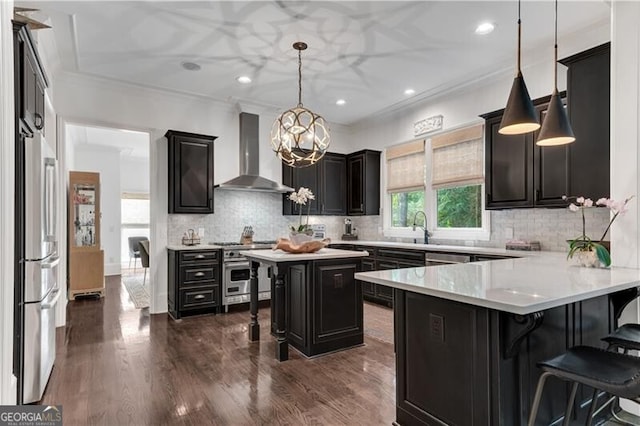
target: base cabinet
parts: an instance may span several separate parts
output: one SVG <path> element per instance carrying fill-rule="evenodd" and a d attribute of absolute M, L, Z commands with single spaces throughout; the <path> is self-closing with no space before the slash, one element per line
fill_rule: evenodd
<path fill-rule="evenodd" d="M 222 254 L 221 250 L 168 250 L 168 312 L 176 320 L 183 316 L 206 313 L 219 313 L 222 299 L 221 290 L 222 278 L 221 274 L 222 268 L 221 264 Z"/>
<path fill-rule="evenodd" d="M 289 265 L 286 275 L 288 293 L 286 311 L 288 333 L 287 337 L 290 344 L 307 356 L 313 356 L 362 344 L 363 340 L 363 320 L 362 289 L 353 277 L 361 268 L 359 259 L 347 259 L 345 260 L 328 260 Z"/>
<path fill-rule="evenodd" d="M 613 329 L 614 319 L 608 295 L 543 311 L 541 321 L 527 334 L 530 318 L 401 290 L 394 289 L 394 321 L 396 344 L 396 423 L 403 425 L 526 425 L 540 372 L 537 363 L 561 354 L 574 345 L 604 346 L 600 339 Z M 570 387 L 564 382 L 550 378 L 545 387 L 536 425 L 561 424 Z M 591 397 L 591 389 L 580 389 L 574 410 L 577 419 L 583 424 Z M 519 344 L 517 339 L 524 332 L 525 337 Z"/>

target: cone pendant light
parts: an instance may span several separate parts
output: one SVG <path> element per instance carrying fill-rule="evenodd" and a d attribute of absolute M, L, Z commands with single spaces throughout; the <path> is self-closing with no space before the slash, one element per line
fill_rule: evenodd
<path fill-rule="evenodd" d="M 526 133 L 534 131 L 540 128 L 537 114 L 530 97 L 521 71 L 521 35 L 520 0 L 518 2 L 518 37 L 517 60 L 517 71 L 500 125 L 499 133 L 507 135 L 513 135 Z"/>
<path fill-rule="evenodd" d="M 536 144 L 540 146 L 552 146 L 568 144 L 575 141 L 575 137 L 573 132 L 563 104 L 558 94 L 557 85 L 557 53 L 558 49 L 557 42 L 557 7 L 558 1 L 555 0 L 555 24 L 554 47 L 554 59 L 553 63 L 554 69 L 554 87 L 542 128 L 540 130 Z"/>

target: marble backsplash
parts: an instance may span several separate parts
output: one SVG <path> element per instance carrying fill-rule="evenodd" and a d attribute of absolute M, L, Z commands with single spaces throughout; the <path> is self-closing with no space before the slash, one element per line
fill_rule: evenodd
<path fill-rule="evenodd" d="M 180 244 L 183 233 L 189 228 L 196 229 L 203 228 L 205 232 L 203 242 L 224 241 L 239 241 L 244 226 L 252 226 L 254 230 L 254 240 L 273 240 L 279 237 L 288 235 L 289 225 L 298 225 L 298 216 L 282 216 L 282 194 L 270 193 L 215 190 L 215 213 L 210 215 L 176 214 L 169 215 L 168 224 L 168 244 Z M 581 219 L 579 213 L 573 213 L 565 209 L 514 209 L 491 211 L 491 234 L 490 241 L 468 241 L 432 240 L 436 243 L 493 247 L 505 247 L 509 228 L 513 233 L 513 239 L 540 240 L 543 250 L 556 251 L 567 251 L 566 240 L 581 235 Z M 399 240 L 384 237 L 382 233 L 382 216 L 355 216 L 350 218 L 361 240 Z M 586 210 L 587 235 L 598 238 L 607 226 L 609 219 L 609 210 L 602 208 Z M 339 239 L 343 232 L 344 216 L 309 216 L 309 223 L 313 224 L 324 223 L 327 227 L 327 236 L 333 240 Z"/>
<path fill-rule="evenodd" d="M 168 244 L 180 244 L 183 233 L 191 228 L 198 232 L 198 228 L 203 228 L 205 232 L 203 242 L 224 241 L 239 241 L 244 227 L 252 225 L 254 232 L 254 240 L 274 240 L 278 237 L 287 236 L 290 225 L 296 225 L 300 222 L 298 216 L 282 216 L 282 194 L 272 193 L 216 190 L 214 194 L 215 213 L 207 215 L 185 214 L 170 214 L 168 220 Z M 358 230 L 360 239 L 379 239 L 378 232 L 379 216 L 353 217 L 352 222 Z M 343 232 L 344 216 L 309 216 L 309 224 L 325 224 L 327 228 L 327 236 L 334 240 L 339 239 Z M 303 215 L 303 222 L 307 219 Z"/>

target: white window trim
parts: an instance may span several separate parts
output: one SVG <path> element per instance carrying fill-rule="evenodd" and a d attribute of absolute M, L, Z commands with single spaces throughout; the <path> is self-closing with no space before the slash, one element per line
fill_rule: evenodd
<path fill-rule="evenodd" d="M 431 185 L 431 173 L 427 172 L 425 178 L 425 212 L 427 219 L 427 227 L 430 233 L 430 239 L 443 240 L 466 240 L 489 241 L 491 233 L 490 212 L 485 209 L 485 196 L 482 197 L 482 228 L 437 228 L 437 194 Z M 384 200 L 381 214 L 383 218 L 383 233 L 385 237 L 423 240 L 423 229 L 418 228 L 414 231 L 411 227 L 391 227 L 391 197 L 386 188 L 387 179 L 386 166 L 386 149 L 381 156 L 381 199 Z M 426 138 L 425 147 L 425 160 L 428 170 L 432 160 L 431 138 Z M 482 194 L 485 195 L 485 188 L 483 183 L 482 188 Z M 466 124 L 458 128 L 467 127 L 471 124 Z M 446 129 L 447 132 L 455 129 Z"/>

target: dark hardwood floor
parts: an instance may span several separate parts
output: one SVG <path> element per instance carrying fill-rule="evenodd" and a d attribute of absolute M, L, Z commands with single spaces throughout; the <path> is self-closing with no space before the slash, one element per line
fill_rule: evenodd
<path fill-rule="evenodd" d="M 279 364 L 274 358 L 274 340 L 269 334 L 269 308 L 260 309 L 262 342 L 250 344 L 247 339 L 248 309 L 221 315 L 193 317 L 174 322 L 165 314 L 149 315 L 148 309 L 135 309 L 118 277 L 108 277 L 106 284 L 105 299 L 69 302 L 67 314 L 68 325 L 58 329 L 56 364 L 41 404 L 63 404 L 64 425 L 143 425 L 184 424 L 249 425 L 253 424 L 390 425 L 395 418 L 395 367 L 391 309 L 365 303 L 365 346 L 308 360 L 294 350 L 290 350 L 290 360 Z"/>

